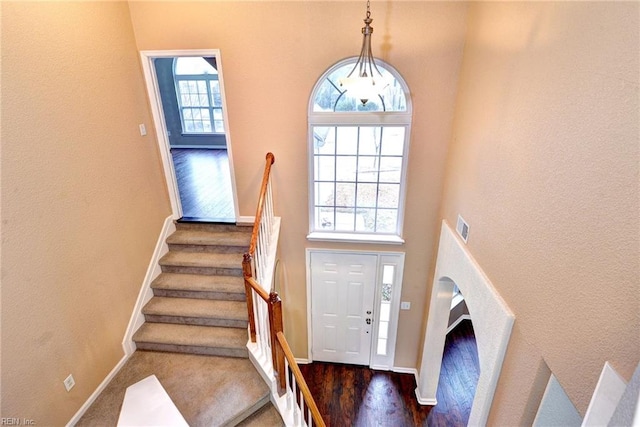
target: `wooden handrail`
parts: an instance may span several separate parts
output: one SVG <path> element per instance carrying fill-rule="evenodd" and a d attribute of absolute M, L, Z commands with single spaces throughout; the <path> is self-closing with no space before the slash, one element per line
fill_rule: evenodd
<path fill-rule="evenodd" d="M 324 422 L 315 402 L 300 370 L 295 360 L 295 358 L 288 344 L 283 332 L 279 331 L 276 335 L 279 349 L 283 352 L 284 356 L 289 363 L 289 367 L 291 370 L 298 385 L 298 388 L 303 396 L 303 400 L 305 401 L 313 419 L 314 425 L 321 427 L 327 427 Z"/>
<path fill-rule="evenodd" d="M 266 302 L 268 303 L 270 298 L 269 294 L 261 287 L 259 283 L 255 281 L 254 277 L 248 276 L 248 278 L 245 274 L 245 280 L 250 287 Z"/>
<path fill-rule="evenodd" d="M 244 254 L 243 261 L 243 272 L 247 304 L 249 327 L 249 331 L 251 342 L 256 342 L 256 327 L 254 315 L 254 308 L 252 294 L 252 288 L 266 302 L 268 303 L 269 296 L 253 278 L 252 260 L 255 254 L 260 230 L 262 215 L 267 194 L 271 167 L 275 160 L 273 153 L 269 152 L 266 155 L 266 164 L 263 174 L 263 178 L 260 190 L 258 203 L 248 252 Z"/>
<path fill-rule="evenodd" d="M 275 161 L 274 155 L 269 152 L 266 156 L 266 161 L 256 214 L 249 249 L 244 255 L 242 265 L 246 296 L 250 339 L 253 344 L 257 341 L 256 322 L 256 314 L 262 310 L 261 305 L 254 311 L 254 291 L 266 304 L 268 315 L 268 332 L 264 320 L 260 320 L 261 340 L 266 351 L 267 345 L 266 337 L 271 347 L 271 359 L 274 372 L 277 376 L 279 390 L 286 390 L 288 374 L 285 359 L 289 365 L 302 396 L 301 407 L 303 420 L 305 418 L 304 409 L 305 403 L 315 426 L 326 427 L 283 333 L 282 301 L 272 286 L 269 294 L 257 280 L 264 280 L 263 271 L 257 267 L 263 264 L 261 257 L 264 251 L 265 236 L 261 235 L 261 229 L 267 228 L 266 241 L 269 245 L 273 211 L 269 181 L 271 167 Z M 261 224 L 266 202 L 267 206 L 265 224 Z M 254 279 L 254 272 L 259 276 Z M 260 248 L 256 247 L 260 240 Z"/>
<path fill-rule="evenodd" d="M 261 219 L 263 211 L 269 179 L 271 167 L 275 160 L 275 156 L 269 151 L 266 156 L 266 163 L 263 175 L 263 178 L 261 186 L 259 199 L 255 217 L 253 230 L 248 253 L 252 256 L 254 255 L 256 248 Z"/>

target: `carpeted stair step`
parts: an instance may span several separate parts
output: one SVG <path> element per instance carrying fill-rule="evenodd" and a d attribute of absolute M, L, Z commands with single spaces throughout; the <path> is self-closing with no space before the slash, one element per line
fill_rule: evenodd
<path fill-rule="evenodd" d="M 250 243 L 251 235 L 245 232 L 233 231 L 222 232 L 218 231 L 187 230 L 177 230 L 171 235 L 166 240 L 170 250 L 180 251 L 201 252 L 228 253 L 243 253 L 247 251 Z"/>
<path fill-rule="evenodd" d="M 247 333 L 245 329 L 204 326 L 172 324 L 164 323 L 147 323 L 142 325 L 134 335 L 133 339 L 138 349 L 147 350 L 220 356 L 249 358 L 246 346 L 247 340 Z"/>
<path fill-rule="evenodd" d="M 246 333 L 248 321 L 247 307 L 245 301 L 233 301 L 198 299 L 158 297 L 153 297 L 142 309 L 146 322 L 170 323 L 196 325 L 217 326 L 231 328 L 240 328 Z"/>
<path fill-rule="evenodd" d="M 262 407 L 237 425 L 239 427 L 284 427 L 285 423 L 277 410 L 270 401 Z"/>
<path fill-rule="evenodd" d="M 202 252 L 170 251 L 160 259 L 159 263 L 163 272 L 168 273 L 198 274 L 211 275 L 219 275 L 242 276 L 242 267 L 243 255 L 239 253 L 235 254 L 225 254 Z"/>
<path fill-rule="evenodd" d="M 243 278 L 235 276 L 217 276 L 186 274 L 162 273 L 150 284 L 155 296 L 222 300 L 245 301 L 246 297 Z"/>
<path fill-rule="evenodd" d="M 185 222 L 175 221 L 176 230 L 190 230 L 210 232 L 241 232 L 251 234 L 253 230 L 253 224 L 248 224 L 238 225 L 231 223 L 218 223 L 196 222 Z"/>

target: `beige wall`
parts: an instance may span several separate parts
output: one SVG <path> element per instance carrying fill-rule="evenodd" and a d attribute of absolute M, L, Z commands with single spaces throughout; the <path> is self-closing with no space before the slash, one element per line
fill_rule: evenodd
<path fill-rule="evenodd" d="M 158 235 L 165 217 L 170 213 L 154 136 L 140 137 L 137 124 L 151 122 L 127 4 L 106 2 L 40 3 L 1 2 L 2 14 L 2 378 L 1 417 L 31 418 L 39 425 L 65 425 L 123 355 L 121 342 Z M 76 387 L 67 394 L 62 382 L 70 372 L 75 376 Z"/>
<path fill-rule="evenodd" d="M 638 3 L 472 3 L 468 17 L 466 4 L 450 2 L 372 1 L 374 53 L 396 66 L 411 88 L 414 109 L 404 247 L 307 243 L 307 140 L 306 107 L 311 89 L 322 72 L 340 59 L 358 53 L 363 2 L 309 1 L 191 3 L 148 2 L 114 3 L 2 3 L 2 416 L 32 417 L 41 424 L 63 424 L 70 418 L 122 356 L 121 340 L 162 221 L 169 212 L 154 136 L 139 137 L 137 123 L 151 124 L 136 50 L 216 48 L 221 51 L 241 215 L 253 215 L 264 156 L 269 149 L 277 155 L 274 172 L 277 213 L 284 218 L 281 239 L 286 329 L 297 357 L 306 357 L 305 247 L 358 248 L 407 251 L 402 300 L 412 302 L 412 310 L 401 312 L 396 366 L 415 367 L 418 359 L 440 217 L 454 223 L 458 212 L 471 224 L 469 247 L 514 312 L 516 322 L 490 420 L 495 425 L 530 424 L 551 369 L 583 413 L 605 359 L 628 378 L 639 358 L 638 225 Z M 66 394 L 61 381 L 72 372 L 78 385 Z M 441 195 L 447 163 L 445 194 Z"/>
<path fill-rule="evenodd" d="M 639 3 L 558 2 L 552 3 L 475 3 L 470 7 L 469 22 L 443 206 L 444 217 L 453 225 L 459 212 L 470 224 L 469 248 L 515 314 L 516 321 L 489 422 L 493 425 L 530 425 L 551 369 L 583 415 L 604 363 L 607 359 L 628 380 L 640 356 L 640 293 L 638 199 L 638 139 Z"/>
<path fill-rule="evenodd" d="M 307 107 L 310 93 L 317 79 L 331 64 L 359 52 L 365 7 L 364 2 L 268 2 L 166 3 L 132 2 L 129 7 L 139 50 L 220 48 L 228 110 L 230 139 L 233 152 L 241 215 L 253 215 L 266 151 L 275 153 L 274 179 L 276 213 L 282 217 L 281 252 L 285 279 L 282 287 L 285 304 L 285 330 L 297 357 L 307 356 L 305 247 L 357 248 L 407 251 L 402 299 L 412 302 L 412 310 L 401 312 L 396 357 L 396 366 L 415 368 L 417 363 L 428 291 L 427 283 L 439 226 L 439 210 L 447 146 L 450 139 L 458 72 L 461 62 L 465 27 L 466 5 L 461 3 L 372 2 L 374 53 L 394 65 L 410 86 L 414 105 L 414 124 L 410 149 L 408 197 L 404 246 L 357 246 L 346 244 L 308 243 Z"/>

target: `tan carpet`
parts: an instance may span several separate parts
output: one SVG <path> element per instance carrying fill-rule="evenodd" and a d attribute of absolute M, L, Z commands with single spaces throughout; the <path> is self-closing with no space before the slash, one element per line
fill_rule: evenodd
<path fill-rule="evenodd" d="M 248 415 L 268 401 L 268 390 L 267 386 L 248 359 L 142 351 L 136 351 L 83 416 L 76 426 L 116 426 L 126 388 L 154 373 L 176 406 L 190 426 L 220 426 L 231 421 Z"/>

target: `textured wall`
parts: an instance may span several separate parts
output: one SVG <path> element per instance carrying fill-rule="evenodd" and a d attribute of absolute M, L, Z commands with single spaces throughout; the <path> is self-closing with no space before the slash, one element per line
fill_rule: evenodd
<path fill-rule="evenodd" d="M 126 2 L 26 2 L 22 3 L 2 2 L 2 324 L 2 386 L 1 417 L 31 418 L 39 425 L 65 425 L 123 355 L 121 342 L 160 229 L 169 209 L 154 136 L 140 137 L 137 124 L 144 123 L 152 129 L 138 56 Z M 70 372 L 75 376 L 76 387 L 67 394 L 62 382 Z"/>
<path fill-rule="evenodd" d="M 153 136 L 139 137 L 137 123 L 150 123 L 136 49 L 221 49 L 241 215 L 252 215 L 262 171 L 251 168 L 262 164 L 266 150 L 276 153 L 275 180 L 276 209 L 283 218 L 282 247 L 286 328 L 297 356 L 306 356 L 304 248 L 313 246 L 353 249 L 354 245 L 307 243 L 307 139 L 306 108 L 311 89 L 322 72 L 339 59 L 358 53 L 363 13 L 362 2 L 141 2 L 123 3 L 2 3 L 2 416 L 34 417 L 40 424 L 61 424 L 67 421 L 121 357 L 120 342 L 161 223 L 169 211 Z M 465 45 L 467 5 L 460 3 L 373 1 L 374 53 L 397 68 L 411 87 L 414 110 L 404 247 L 371 247 L 407 251 L 402 300 L 411 301 L 413 310 L 401 312 L 396 365 L 416 366 L 440 220 L 438 213 L 448 144 L 452 141 L 442 214 L 452 225 L 460 212 L 471 225 L 469 248 L 515 314 L 516 320 L 490 421 L 494 425 L 531 424 L 551 369 L 580 411 L 584 412 L 605 359 L 628 379 L 637 362 L 639 321 L 638 210 L 638 3 L 473 3 Z M 67 395 L 61 381 L 73 371 L 77 386 Z M 464 65 L 458 82 L 464 44 Z M 456 93 L 457 107 L 451 139 Z"/>
<path fill-rule="evenodd" d="M 241 215 L 253 215 L 266 152 L 275 152 L 274 183 L 276 213 L 282 217 L 281 254 L 285 282 L 282 286 L 285 309 L 285 330 L 297 357 L 307 357 L 305 247 L 355 249 L 364 247 L 350 244 L 327 244 L 307 242 L 308 224 L 307 108 L 311 89 L 322 73 L 335 62 L 359 52 L 365 7 L 365 2 L 329 1 L 263 1 L 257 2 L 215 2 L 207 3 L 131 2 L 130 9 L 139 50 L 213 48 L 220 49 L 229 119 L 229 137 L 232 148 Z M 405 250 L 406 254 L 402 300 L 412 302 L 412 310 L 400 312 L 396 365 L 414 368 L 417 364 L 428 292 L 427 282 L 440 224 L 438 216 L 447 146 L 450 140 L 454 104 L 465 30 L 466 5 L 462 3 L 412 2 L 372 2 L 373 52 L 397 68 L 410 87 L 414 104 L 414 123 L 410 148 L 408 198 L 404 232 L 406 241 L 404 246 L 365 246 L 372 250 Z"/>
<path fill-rule="evenodd" d="M 618 2 L 476 3 L 470 6 L 468 31 L 443 203 L 443 216 L 453 224 L 459 212 L 470 223 L 469 248 L 517 317 L 489 422 L 493 425 L 531 424 L 546 382 L 541 366 L 548 365 L 582 415 L 585 411 L 605 360 L 629 380 L 640 353 L 640 292 L 638 200 L 639 168 L 638 86 L 639 4 Z"/>

